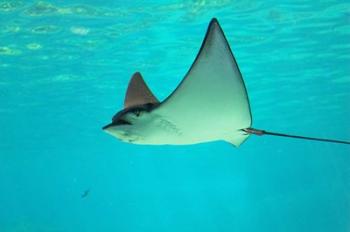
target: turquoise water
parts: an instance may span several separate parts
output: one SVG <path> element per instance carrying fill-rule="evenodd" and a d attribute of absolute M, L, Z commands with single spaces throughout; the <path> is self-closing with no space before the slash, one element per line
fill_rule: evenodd
<path fill-rule="evenodd" d="M 244 77 L 252 108 L 254 127 L 287 133 L 350 140 L 350 4 L 343 1 L 231 1 L 227 0 L 207 1 L 98 1 L 23 1 L 9 0 L 0 2 L 0 232 L 101 231 L 134 232 L 251 231 L 317 231 L 350 232 L 350 146 L 270 137 L 251 137 L 238 149 L 224 142 L 218 142 L 189 146 L 143 146 L 122 143 L 100 130 L 122 106 L 124 95 L 130 76 L 136 71 L 140 71 L 158 97 L 163 100 L 179 83 L 195 58 L 211 17 L 217 17 L 230 43 Z M 88 188 L 90 193 L 84 198 L 80 197 Z"/>

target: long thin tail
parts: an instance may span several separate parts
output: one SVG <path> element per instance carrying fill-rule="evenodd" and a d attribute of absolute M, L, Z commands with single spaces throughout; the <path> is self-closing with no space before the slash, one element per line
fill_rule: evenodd
<path fill-rule="evenodd" d="M 264 135 L 268 135 L 284 137 L 299 139 L 310 140 L 323 142 L 336 143 L 345 144 L 350 145 L 350 141 L 346 141 L 330 139 L 319 138 L 309 137 L 294 135 L 285 134 L 281 133 L 271 132 L 263 130 L 251 128 L 246 128 L 248 129 L 243 129 L 243 131 L 249 134 L 252 134 L 260 136 Z"/>

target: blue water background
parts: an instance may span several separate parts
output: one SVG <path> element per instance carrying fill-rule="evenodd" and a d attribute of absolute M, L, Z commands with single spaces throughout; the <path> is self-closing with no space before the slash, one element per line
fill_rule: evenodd
<path fill-rule="evenodd" d="M 110 1 L 33 1 L 1 0 L 0 5 L 0 231 L 5 232 L 77 232 L 115 231 L 123 232 L 263 231 L 350 232 L 350 150 L 349 146 L 271 137 L 251 137 L 238 149 L 223 141 L 190 146 L 140 146 L 122 143 L 100 130 L 122 106 L 124 95 L 130 76 L 136 71 L 140 71 L 151 88 L 160 99 L 164 99 L 179 83 L 195 58 L 211 17 L 217 17 L 230 43 L 244 77 L 252 108 L 254 127 L 274 131 L 327 138 L 350 139 L 350 3 L 346 1 L 260 1 L 252 0 L 228 1 Z M 86 199 L 80 196 L 87 189 L 91 189 Z"/>

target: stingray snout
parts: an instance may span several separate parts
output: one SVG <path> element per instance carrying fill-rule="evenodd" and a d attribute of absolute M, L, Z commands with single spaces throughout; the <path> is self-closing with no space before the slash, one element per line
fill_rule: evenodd
<path fill-rule="evenodd" d="M 124 119 L 121 119 L 114 121 L 111 123 L 107 125 L 102 128 L 103 130 L 107 130 L 113 127 L 120 125 L 132 125 L 132 123 Z"/>

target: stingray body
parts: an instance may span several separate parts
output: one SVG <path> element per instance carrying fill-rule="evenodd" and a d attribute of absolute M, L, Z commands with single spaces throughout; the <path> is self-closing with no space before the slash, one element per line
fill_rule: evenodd
<path fill-rule="evenodd" d="M 115 116 L 112 123 L 104 127 L 105 131 L 124 141 L 139 144 L 151 144 L 155 145 L 170 144 L 178 145 L 187 144 L 193 144 L 218 140 L 224 140 L 238 146 L 250 135 L 241 130 L 251 126 L 251 114 L 246 89 L 237 64 L 222 30 L 217 20 L 213 19 L 210 23 L 204 40 L 199 52 L 189 71 L 174 92 L 161 103 L 153 95 L 143 80 L 140 73 L 135 73 L 130 82 L 125 101 L 125 108 Z"/>
<path fill-rule="evenodd" d="M 164 144 L 177 145 L 195 144 L 200 143 L 222 140 L 229 142 L 237 147 L 245 141 L 250 134 L 262 135 L 266 134 L 296 138 L 311 139 L 304 137 L 268 132 L 251 128 L 252 122 L 251 112 L 246 88 L 242 76 L 227 40 L 217 20 L 213 18 L 209 25 L 202 45 L 191 67 L 177 88 L 162 103 L 157 99 L 145 83 L 140 73 L 135 73 L 131 79 L 126 95 L 123 109 L 114 116 L 111 123 L 102 128 L 108 133 L 125 142 L 137 144 L 164 145 Z M 311 138 L 313 140 L 323 140 Z"/>

